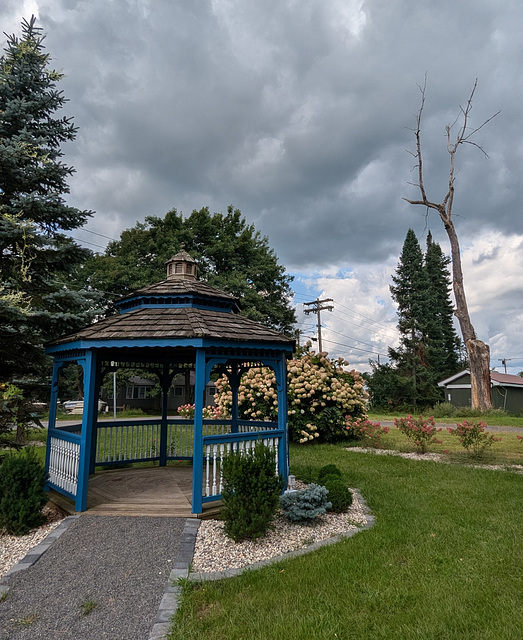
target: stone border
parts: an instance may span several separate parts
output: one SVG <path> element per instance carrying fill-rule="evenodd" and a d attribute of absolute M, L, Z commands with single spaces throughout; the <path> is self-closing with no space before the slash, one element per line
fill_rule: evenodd
<path fill-rule="evenodd" d="M 31 549 L 21 560 L 10 568 L 0 579 L 0 597 L 5 596 L 8 592 L 10 587 L 4 583 L 4 579 L 16 573 L 27 569 L 36 563 L 47 550 L 80 516 L 75 515 L 67 517 L 38 544 Z"/>
<path fill-rule="evenodd" d="M 190 572 L 190 566 L 192 562 L 196 540 L 197 532 L 200 525 L 200 521 L 196 519 L 186 519 L 186 520 L 176 558 L 173 564 L 165 590 L 152 628 L 149 635 L 149 640 L 164 640 L 169 632 L 171 625 L 170 621 L 178 608 L 181 592 L 181 587 L 178 583 L 179 578 L 187 578 Z"/>

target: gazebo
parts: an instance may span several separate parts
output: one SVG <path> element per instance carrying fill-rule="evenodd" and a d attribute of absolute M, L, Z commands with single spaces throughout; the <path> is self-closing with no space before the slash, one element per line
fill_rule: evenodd
<path fill-rule="evenodd" d="M 288 477 L 288 443 L 286 361 L 292 354 L 295 345 L 291 339 L 263 325 L 240 315 L 236 298 L 197 279 L 195 260 L 183 249 L 167 262 L 167 278 L 163 281 L 138 290 L 114 303 L 120 313 L 94 323 L 76 333 L 59 339 L 47 346 L 46 352 L 53 357 L 53 367 L 46 460 L 48 487 L 74 500 L 76 512 L 86 511 L 89 477 L 97 467 L 156 460 L 163 467 L 171 460 L 192 460 L 192 513 L 202 513 L 203 504 L 220 499 L 221 487 L 220 460 L 231 450 L 249 451 L 259 439 L 276 451 L 276 472 Z M 100 388 L 104 376 L 118 369 L 144 370 L 157 376 L 162 393 L 161 419 L 98 420 L 98 404 Z M 276 375 L 278 412 L 276 421 L 244 420 L 238 416 L 238 389 L 241 377 L 250 367 L 270 367 Z M 81 424 L 58 428 L 56 422 L 60 368 L 70 363 L 78 363 L 83 369 L 84 406 Z M 232 391 L 232 415 L 226 419 L 204 419 L 204 390 L 212 374 L 227 375 Z M 168 416 L 167 399 L 174 376 L 192 371 L 194 375 L 194 420 Z"/>

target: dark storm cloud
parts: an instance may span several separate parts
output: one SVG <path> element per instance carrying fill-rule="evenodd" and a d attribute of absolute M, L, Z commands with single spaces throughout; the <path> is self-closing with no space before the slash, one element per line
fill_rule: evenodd
<path fill-rule="evenodd" d="M 20 18 L 36 12 L 55 66 L 67 74 L 61 86 L 70 101 L 66 107 L 80 129 L 77 140 L 66 147 L 66 160 L 78 170 L 71 182 L 71 204 L 97 211 L 88 228 L 114 237 L 149 214 L 162 215 L 173 206 L 186 213 L 203 206 L 222 212 L 232 202 L 268 239 L 286 268 L 297 271 L 365 265 L 364 273 L 370 274 L 372 265 L 394 264 L 409 226 L 415 230 L 422 243 L 427 229 L 447 247 L 441 223 L 434 215 L 407 204 L 402 197 L 417 198 L 414 158 L 405 151 L 414 147 L 413 127 L 420 100 L 419 86 L 427 73 L 427 98 L 423 129 L 426 181 L 430 199 L 440 201 L 446 193 L 448 177 L 445 125 L 454 121 L 478 77 L 471 126 L 477 126 L 501 109 L 501 113 L 473 138 L 488 153 L 489 159 L 471 145 L 459 150 L 454 218 L 464 247 L 471 246 L 479 233 L 488 256 L 488 233 L 523 234 L 522 198 L 523 63 L 523 5 L 515 0 L 441 0 L 283 0 L 220 0 L 196 2 L 129 0 L 24 0 L 23 5 L 9 1 L 0 7 L 3 31 L 19 32 Z"/>
<path fill-rule="evenodd" d="M 56 63 L 68 75 L 62 84 L 81 134 L 66 152 L 78 171 L 71 185 L 74 204 L 97 211 L 91 227 L 100 229 L 107 217 L 119 221 L 114 233 L 151 213 L 160 215 L 173 206 L 186 211 L 206 205 L 221 211 L 232 201 L 269 236 L 283 262 L 302 268 L 310 262 L 312 241 L 323 250 L 314 254 L 314 262 L 369 261 L 396 250 L 410 224 L 417 225 L 421 215 L 401 200 L 410 195 L 413 159 L 404 152 L 414 144 L 410 130 L 420 101 L 417 86 L 428 72 L 426 123 L 427 166 L 436 199 L 444 194 L 447 166 L 443 126 L 457 115 L 478 75 L 480 79 L 474 112 L 475 125 L 501 108 L 504 112 L 479 135 L 492 160 L 486 163 L 477 149 L 462 149 L 457 200 L 465 229 L 493 223 L 506 230 L 521 231 L 523 219 L 517 212 L 522 157 L 516 144 L 522 120 L 519 112 L 521 44 L 515 25 L 523 11 L 517 3 L 471 2 L 256 2 L 104 2 L 38 2 L 39 22 L 48 34 L 46 44 Z M 17 19 L 13 5 L 3 13 Z"/>

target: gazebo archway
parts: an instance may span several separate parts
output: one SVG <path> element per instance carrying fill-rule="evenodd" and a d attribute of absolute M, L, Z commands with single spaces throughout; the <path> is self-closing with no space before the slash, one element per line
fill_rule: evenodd
<path fill-rule="evenodd" d="M 277 471 L 288 477 L 288 447 L 286 361 L 292 354 L 294 342 L 285 336 L 239 315 L 235 298 L 197 280 L 194 260 L 183 250 L 167 262 L 167 280 L 138 291 L 117 302 L 120 314 L 100 321 L 73 335 L 62 338 L 47 347 L 47 351 L 54 359 L 46 465 L 49 475 L 48 486 L 74 500 L 76 512 L 86 510 L 89 476 L 100 466 L 156 460 L 163 467 L 170 460 L 191 460 L 193 465 L 192 513 L 201 513 L 204 504 L 219 499 L 221 489 L 220 461 L 231 449 L 247 450 L 260 438 L 277 452 Z M 157 375 L 162 391 L 161 418 L 156 420 L 98 421 L 98 398 L 102 377 L 116 368 L 145 369 Z M 238 417 L 238 388 L 242 373 L 252 366 L 267 366 L 274 370 L 277 384 L 278 417 L 275 422 L 242 420 Z M 83 368 L 84 406 L 81 424 L 66 428 L 56 428 L 59 373 L 62 365 L 77 362 Z M 195 373 L 195 410 L 194 421 L 168 417 L 167 396 L 174 376 L 189 369 Z M 232 415 L 226 419 L 208 420 L 203 418 L 204 392 L 213 370 L 227 374 L 232 390 Z"/>

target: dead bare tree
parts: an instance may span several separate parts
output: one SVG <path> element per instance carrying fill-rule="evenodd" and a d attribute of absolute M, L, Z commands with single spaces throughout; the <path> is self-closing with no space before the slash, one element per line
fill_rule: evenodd
<path fill-rule="evenodd" d="M 447 147 L 450 158 L 448 190 L 441 203 L 432 202 L 427 195 L 424 183 L 421 137 L 421 122 L 425 104 L 426 81 L 420 88 L 421 104 L 417 116 L 415 133 L 416 143 L 416 153 L 410 152 L 417 160 L 418 183 L 413 183 L 420 189 L 421 199 L 415 200 L 404 198 L 409 204 L 422 205 L 437 212 L 442 220 L 450 242 L 452 262 L 453 284 L 456 305 L 455 314 L 458 319 L 463 338 L 467 351 L 471 380 L 471 393 L 472 407 L 482 410 L 492 408 L 490 372 L 490 353 L 489 346 L 477 338 L 469 314 L 464 287 L 459 242 L 452 218 L 452 210 L 454 198 L 455 168 L 455 160 L 458 148 L 464 144 L 470 144 L 476 147 L 487 157 L 487 155 L 481 146 L 470 139 L 500 112 L 485 120 L 479 127 L 469 128 L 469 121 L 473 98 L 478 84 L 476 80 L 465 107 L 460 107 L 460 112 L 453 125 L 446 125 Z M 452 130 L 457 126 L 456 138 L 452 138 Z"/>

